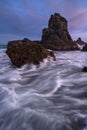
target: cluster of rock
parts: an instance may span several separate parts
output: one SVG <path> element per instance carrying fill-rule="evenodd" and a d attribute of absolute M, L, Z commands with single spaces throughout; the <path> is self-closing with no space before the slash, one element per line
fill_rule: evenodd
<path fill-rule="evenodd" d="M 82 38 L 78 38 L 78 40 L 74 42 L 71 37 L 68 31 L 68 25 L 67 20 L 58 13 L 55 13 L 53 16 L 52 14 L 48 22 L 48 28 L 44 28 L 42 32 L 42 37 L 41 41 L 32 41 L 26 38 L 22 40 L 17 40 L 8 42 L 7 49 L 7 51 L 6 52 L 10 59 L 11 59 L 12 63 L 18 67 L 20 67 L 25 64 L 33 64 L 38 65 L 41 61 L 42 63 L 43 59 L 48 57 L 49 56 L 53 58 L 54 61 L 56 59 L 54 53 L 51 51 L 46 50 L 49 49 L 57 51 L 74 50 L 79 50 L 77 43 L 80 45 L 84 45 L 82 51 L 87 51 L 87 44 L 84 43 L 81 39 Z M 82 70 L 85 71 L 87 70 L 87 67 L 86 67 Z"/>
<path fill-rule="evenodd" d="M 74 43 L 68 31 L 68 29 L 67 20 L 63 17 L 59 15 L 61 14 L 57 13 L 53 14 L 55 15 L 51 15 L 51 16 L 48 23 L 48 28 L 44 28 L 42 32 L 42 38 L 41 42 L 46 48 L 58 51 L 61 50 L 77 50 L 79 49 L 76 43 Z"/>
<path fill-rule="evenodd" d="M 51 56 L 53 59 L 54 61 L 55 59 L 55 57 L 52 51 L 50 51 L 46 50 L 43 46 L 34 42 L 32 42 L 32 41 L 25 38 L 26 39 L 13 41 L 8 42 L 7 50 L 6 52 L 7 54 L 10 58 L 13 64 L 17 66 L 18 67 L 20 67 L 25 64 L 30 63 L 28 64 L 33 64 L 38 65 L 41 61 L 42 63 L 43 59 L 49 57 L 47 56 Z"/>

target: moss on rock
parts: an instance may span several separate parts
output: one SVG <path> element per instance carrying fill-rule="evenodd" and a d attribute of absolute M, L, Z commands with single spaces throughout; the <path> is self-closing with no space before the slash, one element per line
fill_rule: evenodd
<path fill-rule="evenodd" d="M 18 67 L 22 67 L 21 66 L 28 63 L 31 64 L 31 63 L 37 65 L 41 62 L 43 61 L 43 59 L 48 57 L 49 56 L 53 57 L 54 58 L 55 58 L 54 54 L 49 53 L 42 45 L 36 43 L 31 41 L 32 40 L 29 40 L 26 38 L 22 40 L 12 41 L 8 42 L 7 49 L 7 51 L 6 52 L 10 59 L 11 59 L 12 63 Z"/>

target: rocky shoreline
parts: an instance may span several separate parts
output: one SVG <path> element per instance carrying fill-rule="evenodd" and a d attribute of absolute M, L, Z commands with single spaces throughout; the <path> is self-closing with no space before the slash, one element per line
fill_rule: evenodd
<path fill-rule="evenodd" d="M 80 50 L 78 44 L 83 45 L 83 41 L 79 38 L 77 41 L 73 41 L 68 31 L 68 24 L 67 20 L 58 13 L 55 13 L 53 16 L 52 14 L 48 22 L 48 28 L 44 28 L 42 31 L 42 36 L 41 41 L 32 41 L 26 38 L 25 38 L 22 40 L 17 40 L 8 42 L 6 53 L 9 57 L 11 59 L 12 63 L 18 67 L 20 67 L 26 64 L 34 64 L 36 65 L 41 64 L 39 63 L 43 61 L 44 58 L 50 57 L 49 56 L 53 58 L 53 60 L 56 60 L 54 53 L 51 51 L 46 50 L 49 49 L 55 51 L 67 51 L 76 50 Z M 87 51 L 87 45 L 84 44 L 82 51 Z"/>

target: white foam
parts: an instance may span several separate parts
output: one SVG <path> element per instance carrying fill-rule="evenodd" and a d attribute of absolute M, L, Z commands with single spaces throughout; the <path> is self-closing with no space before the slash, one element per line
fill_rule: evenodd
<path fill-rule="evenodd" d="M 27 64 L 23 66 L 22 67 L 17 69 L 20 73 L 20 74 L 32 71 L 35 71 L 37 67 L 36 65 L 31 64 Z"/>
<path fill-rule="evenodd" d="M 1 75 L 0 78 L 0 80 L 5 80 L 8 81 L 6 80 L 11 81 L 16 81 L 21 80 L 21 76 L 19 71 L 17 70 L 13 70 L 6 72 L 6 73 Z"/>
<path fill-rule="evenodd" d="M 55 63 L 54 62 L 53 58 L 49 56 L 50 57 L 48 57 L 44 59 L 43 58 L 43 62 L 40 62 L 40 67 L 44 67 L 50 63 L 51 64 Z"/>
<path fill-rule="evenodd" d="M 0 106 L 0 111 L 2 111 L 1 114 L 4 110 L 5 111 L 8 109 L 8 110 L 17 108 L 19 106 L 17 100 L 18 96 L 16 94 L 14 90 L 11 90 L 5 87 L 0 87 L 0 98 L 1 96 L 0 102 L 1 108 Z M 5 109 L 6 107 L 7 109 Z M 3 110 L 3 108 L 4 108 L 4 109 Z"/>
<path fill-rule="evenodd" d="M 59 81 L 58 79 L 56 85 L 52 91 L 45 95 L 46 97 L 50 97 L 51 96 L 61 87 L 61 82 L 62 84 L 61 78 Z"/>
<path fill-rule="evenodd" d="M 19 72 L 20 71 L 14 70 L 16 71 L 13 71 L 9 74 L 8 74 L 10 81 L 16 81 L 21 80 L 21 76 Z"/>
<path fill-rule="evenodd" d="M 48 97 L 52 96 L 55 92 L 57 92 L 60 87 L 61 87 L 62 81 L 61 79 L 60 79 L 56 81 L 56 86 L 53 86 L 53 89 L 50 91 L 44 94 L 35 93 L 35 95 L 37 95 L 43 97 Z"/>
<path fill-rule="evenodd" d="M 84 46 L 85 45 L 79 45 L 77 42 L 77 45 L 80 49 L 81 51 Z"/>

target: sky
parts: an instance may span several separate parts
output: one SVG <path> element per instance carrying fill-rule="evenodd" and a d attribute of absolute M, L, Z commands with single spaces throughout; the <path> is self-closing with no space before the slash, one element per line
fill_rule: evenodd
<path fill-rule="evenodd" d="M 87 0 L 0 0 L 0 44 L 7 44 L 8 41 L 18 39 L 28 38 L 32 40 L 41 40 L 42 33 L 42 29 L 47 27 L 48 25 L 48 21 L 50 17 L 51 14 L 58 13 L 67 19 L 68 23 L 68 29 L 73 39 L 74 40 L 75 40 L 79 37 L 83 38 L 82 39 L 82 40 L 87 41 Z"/>

